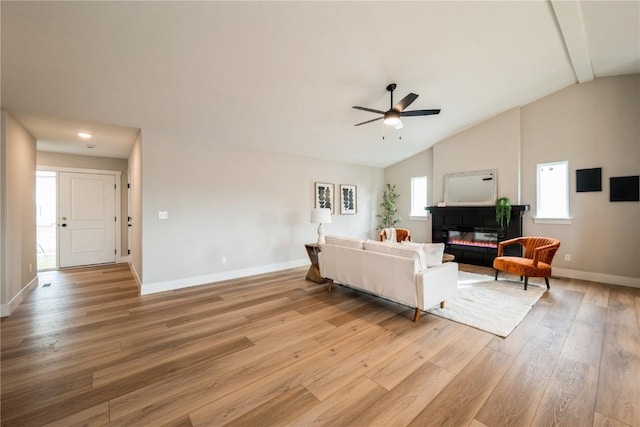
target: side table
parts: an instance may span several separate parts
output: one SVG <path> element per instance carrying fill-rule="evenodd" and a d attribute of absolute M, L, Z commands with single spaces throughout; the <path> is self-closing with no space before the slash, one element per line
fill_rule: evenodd
<path fill-rule="evenodd" d="M 312 281 L 318 283 L 324 283 L 329 280 L 321 277 L 319 267 L 318 258 L 318 254 L 321 250 L 320 246 L 316 242 L 311 244 L 305 244 L 306 251 L 311 262 L 311 265 L 308 271 L 306 276 L 306 280 Z"/>

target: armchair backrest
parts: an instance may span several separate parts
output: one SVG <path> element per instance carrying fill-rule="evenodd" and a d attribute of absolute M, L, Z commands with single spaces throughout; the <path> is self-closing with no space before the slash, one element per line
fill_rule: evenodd
<path fill-rule="evenodd" d="M 524 256 L 526 258 L 533 259 L 535 249 L 543 246 L 554 245 L 549 250 L 545 250 L 540 254 L 539 261 L 550 265 L 560 245 L 560 241 L 558 239 L 543 237 L 524 237 L 520 239 L 522 240 L 525 251 Z"/>
<path fill-rule="evenodd" d="M 403 228 L 395 228 L 396 237 L 396 241 L 399 242 L 406 240 L 411 241 L 411 239 L 410 230 Z M 379 236 L 379 240 L 382 241 L 386 241 L 387 239 L 387 235 L 385 229 L 382 229 Z"/>

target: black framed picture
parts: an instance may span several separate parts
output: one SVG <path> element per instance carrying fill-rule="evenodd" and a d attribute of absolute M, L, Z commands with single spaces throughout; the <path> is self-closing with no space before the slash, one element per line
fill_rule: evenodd
<path fill-rule="evenodd" d="M 588 169 L 582 169 L 576 170 L 576 192 L 597 192 L 602 191 L 602 168 L 592 168 Z"/>
<path fill-rule="evenodd" d="M 610 202 L 640 201 L 640 176 L 636 175 L 637 176 L 613 177 L 610 178 Z"/>

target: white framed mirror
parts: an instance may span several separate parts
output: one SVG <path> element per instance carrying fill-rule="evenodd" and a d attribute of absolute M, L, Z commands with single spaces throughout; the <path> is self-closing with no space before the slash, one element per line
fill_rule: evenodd
<path fill-rule="evenodd" d="M 487 170 L 448 174 L 444 174 L 444 201 L 447 206 L 468 206 L 495 205 L 497 198 L 497 168 L 491 170 Z"/>

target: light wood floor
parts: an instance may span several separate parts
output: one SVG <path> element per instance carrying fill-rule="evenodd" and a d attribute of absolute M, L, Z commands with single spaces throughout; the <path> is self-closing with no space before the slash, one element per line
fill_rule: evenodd
<path fill-rule="evenodd" d="M 141 297 L 127 265 L 119 265 L 41 274 L 40 284 L 1 325 L 1 425 L 110 425 L 133 426 L 160 425 L 311 426 L 527 426 L 531 425 L 604 426 L 640 426 L 640 290 L 575 280 L 551 279 L 551 287 L 507 340 L 425 313 L 415 325 L 411 320 L 413 310 L 338 286 L 329 294 L 324 286 L 306 281 L 304 268 Z M 460 265 L 461 270 L 492 274 L 490 269 Z"/>

